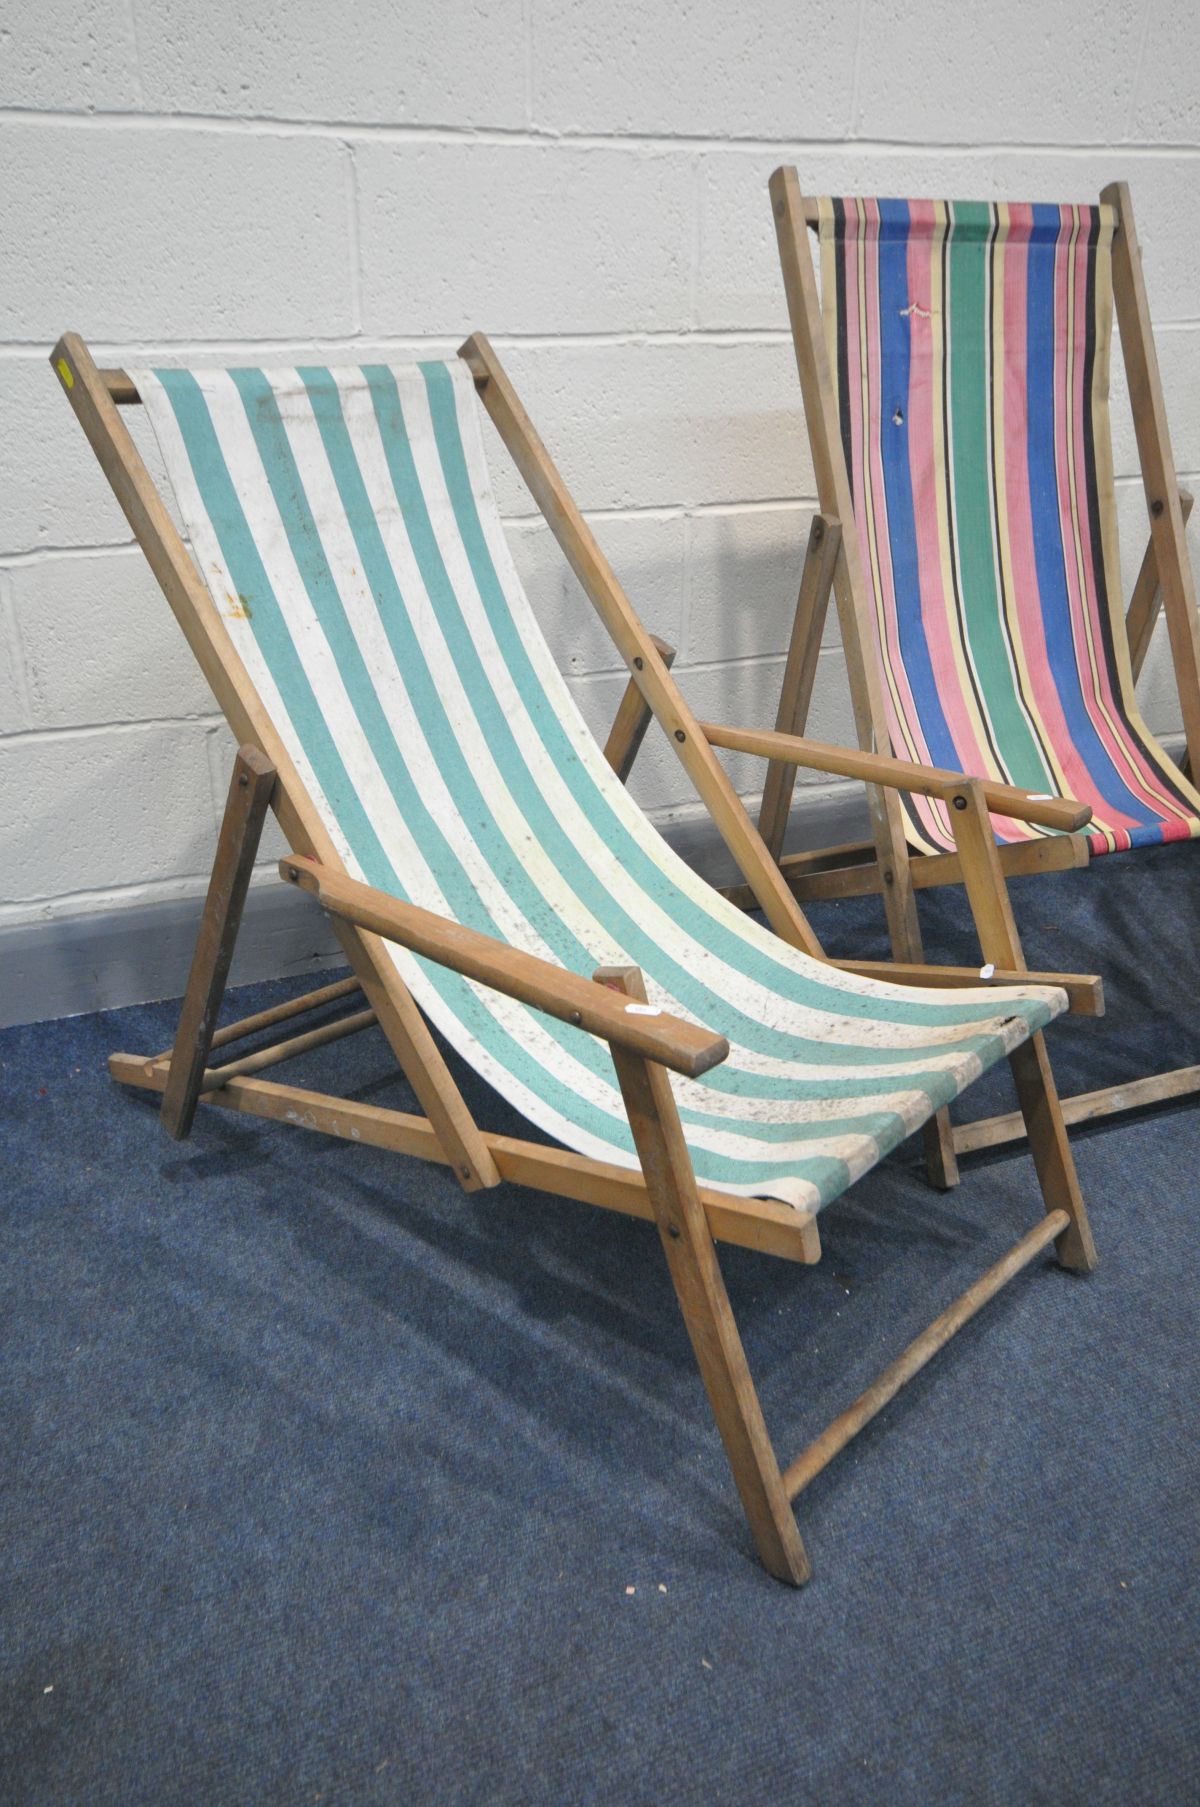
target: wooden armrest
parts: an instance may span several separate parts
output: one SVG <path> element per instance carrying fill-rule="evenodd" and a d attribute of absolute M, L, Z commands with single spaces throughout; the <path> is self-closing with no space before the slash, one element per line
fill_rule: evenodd
<path fill-rule="evenodd" d="M 314 895 L 331 914 L 608 1041 L 693 1078 L 722 1062 L 730 1052 L 726 1038 L 670 1014 L 648 1015 L 630 1007 L 620 994 L 598 983 L 341 874 L 331 873 L 310 857 L 292 856 L 279 863 L 281 877 Z"/>
<path fill-rule="evenodd" d="M 875 961 L 832 960 L 827 963 L 840 970 L 873 979 L 907 985 L 937 987 L 1003 987 L 1009 985 L 1031 985 L 1057 987 L 1067 993 L 1071 1013 L 1097 1017 L 1104 1014 L 1105 1005 L 1102 980 L 1098 976 L 1072 973 L 1019 971 L 994 968 L 989 972 L 973 967 L 945 966 Z"/>
<path fill-rule="evenodd" d="M 900 760 L 888 755 L 862 752 L 765 730 L 749 730 L 701 722 L 700 727 L 711 745 L 888 787 L 947 800 L 964 781 L 963 775 Z M 1091 808 L 1072 799 L 1039 797 L 1021 789 L 987 780 L 979 780 L 987 807 L 993 813 L 1067 832 L 1079 831 L 1091 818 Z"/>

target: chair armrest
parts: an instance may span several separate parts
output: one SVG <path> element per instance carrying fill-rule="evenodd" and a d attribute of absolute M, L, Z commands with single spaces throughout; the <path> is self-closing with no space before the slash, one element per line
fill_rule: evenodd
<path fill-rule="evenodd" d="M 882 961 L 862 961 L 838 959 L 827 962 L 839 970 L 890 983 L 939 988 L 976 987 L 1002 987 L 1010 985 L 1054 987 L 1066 991 L 1071 1013 L 1097 1017 L 1104 1014 L 1105 1005 L 1102 980 L 1096 975 L 1053 972 L 1036 972 L 1010 969 L 928 965 Z"/>
<path fill-rule="evenodd" d="M 701 722 L 700 727 L 711 745 L 893 788 L 945 799 L 964 782 L 962 775 L 893 758 L 889 755 L 847 749 L 769 730 L 749 730 Z M 1067 832 L 1079 831 L 1091 818 L 1091 808 L 1072 799 L 1041 797 L 1018 788 L 986 780 L 979 780 L 987 807 L 993 813 Z"/>
<path fill-rule="evenodd" d="M 329 913 L 511 997 L 689 1077 L 697 1077 L 724 1060 L 730 1051 L 726 1038 L 670 1014 L 647 1014 L 645 1005 L 632 1007 L 619 992 L 367 885 L 328 870 L 309 857 L 292 856 L 279 863 L 280 876 L 314 895 Z"/>

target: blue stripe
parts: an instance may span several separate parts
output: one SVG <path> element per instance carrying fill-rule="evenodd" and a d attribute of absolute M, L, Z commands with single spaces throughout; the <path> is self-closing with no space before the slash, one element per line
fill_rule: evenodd
<path fill-rule="evenodd" d="M 911 301 L 907 276 L 909 209 L 906 202 L 882 201 L 880 239 L 878 244 L 881 390 L 877 403 L 881 411 L 880 443 L 887 512 L 887 532 L 896 602 L 896 624 L 902 659 L 932 764 L 957 771 L 960 761 L 941 705 L 927 639 L 921 601 L 909 437 L 911 319 L 904 313 Z"/>
<path fill-rule="evenodd" d="M 1055 272 L 1060 216 L 1057 206 L 1034 206 L 1033 215 L 1037 243 L 1029 250 L 1027 286 L 1027 435 L 1030 496 L 1037 581 L 1049 663 L 1072 742 L 1098 790 L 1108 804 L 1146 826 L 1160 819 L 1130 792 L 1094 728 L 1084 699 L 1073 632 L 1065 564 L 1067 554 L 1057 488 L 1055 430 Z"/>

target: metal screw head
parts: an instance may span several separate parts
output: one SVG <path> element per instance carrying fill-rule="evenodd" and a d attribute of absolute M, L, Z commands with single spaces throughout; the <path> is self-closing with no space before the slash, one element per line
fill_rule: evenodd
<path fill-rule="evenodd" d="M 1151 505 L 1151 513 L 1154 518 L 1158 518 L 1162 516 L 1165 508 L 1164 502 L 1160 499 L 1155 499 Z"/>
<path fill-rule="evenodd" d="M 636 670 L 642 670 L 644 664 L 643 660 L 640 656 L 634 657 L 633 664 Z"/>
<path fill-rule="evenodd" d="M 567 1020 L 573 1025 L 579 1026 L 582 1020 L 580 1011 L 576 1010 L 570 1012 Z"/>
<path fill-rule="evenodd" d="M 671 1239 L 680 1239 L 681 1232 L 677 1225 L 672 1223 L 667 1225 L 667 1232 Z"/>
<path fill-rule="evenodd" d="M 953 806 L 956 810 L 961 811 L 966 810 L 968 806 L 968 801 L 966 797 L 961 794 L 957 794 L 953 799 Z"/>
<path fill-rule="evenodd" d="M 462 1178 L 467 1179 L 471 1177 L 471 1168 L 467 1165 L 461 1165 L 459 1171 Z"/>
<path fill-rule="evenodd" d="M 239 786 L 243 788 L 247 787 L 248 783 L 248 774 L 243 772 L 239 774 L 238 779 Z"/>
<path fill-rule="evenodd" d="M 293 867 L 289 867 L 287 871 L 287 876 L 290 881 L 297 882 L 299 874 L 297 869 Z"/>
<path fill-rule="evenodd" d="M 686 733 L 681 729 L 676 729 L 674 736 L 678 743 L 683 743 L 686 739 Z"/>

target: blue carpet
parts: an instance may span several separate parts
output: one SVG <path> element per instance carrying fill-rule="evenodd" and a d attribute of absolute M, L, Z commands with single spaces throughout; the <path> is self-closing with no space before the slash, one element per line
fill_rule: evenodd
<path fill-rule="evenodd" d="M 796 1594 L 757 1568 L 651 1228 L 513 1188 L 465 1199 L 438 1169 L 203 1108 L 189 1143 L 168 1143 L 147 1095 L 117 1091 L 103 1070 L 110 1049 L 150 1052 L 171 1040 L 174 1007 L 157 1004 L 6 1032 L 0 1039 L 3 1091 L 1 1799 L 7 1804 L 340 1803 L 888 1803 L 1188 1803 L 1200 1799 L 1197 1230 L 1200 1109 L 1185 1102 L 1076 1134 L 1075 1146 L 1103 1265 L 1087 1280 L 1040 1262 L 1002 1294 L 811 1488 L 799 1514 L 816 1579 Z M 1023 1150 L 978 1158 L 952 1195 L 929 1190 L 911 1143 L 821 1218 L 826 1258 L 812 1271 L 733 1250 L 721 1256 L 774 1437 L 788 1457 L 1038 1215 L 1033 1172 Z M 1056 1026 L 1050 1038 L 1064 1091 L 1200 1058 L 1200 850 L 1186 846 L 1013 885 L 1031 962 L 1106 972 L 1110 1018 Z M 296 1080 L 412 1107 L 374 1031 L 296 1063 Z M 833 951 L 868 955 L 878 944 L 877 905 L 850 902 L 813 912 Z M 955 892 L 922 900 L 932 949 L 973 959 Z M 245 987 L 230 1003 L 240 1015 L 304 986 Z M 469 1096 L 494 1128 L 511 1122 L 473 1081 Z"/>

